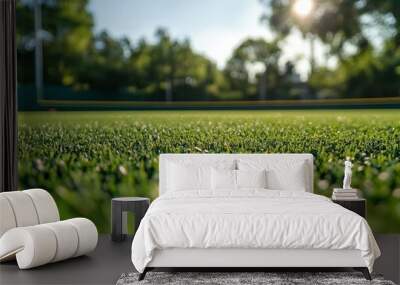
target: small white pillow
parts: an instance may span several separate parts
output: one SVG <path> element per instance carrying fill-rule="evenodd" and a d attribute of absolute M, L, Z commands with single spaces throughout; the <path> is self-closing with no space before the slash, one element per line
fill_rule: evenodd
<path fill-rule="evenodd" d="M 173 163 L 169 163 L 168 168 L 168 175 L 167 185 L 168 191 L 206 190 L 211 190 L 211 167 L 202 167 L 194 166 L 186 167 L 188 166 Z"/>
<path fill-rule="evenodd" d="M 238 161 L 238 166 L 239 170 L 254 171 L 258 171 L 266 168 L 266 173 L 267 189 L 276 190 L 302 191 L 306 191 L 309 183 L 313 183 L 308 179 L 308 172 L 310 171 L 307 167 L 306 161 L 304 159 L 303 161 L 287 159 L 282 159 L 274 161 L 264 161 L 249 159 L 243 159 Z"/>
<path fill-rule="evenodd" d="M 267 172 L 264 168 L 263 170 L 238 170 L 236 171 L 237 179 L 237 188 L 267 188 Z"/>
<path fill-rule="evenodd" d="M 292 168 L 290 172 L 279 171 L 275 169 L 267 171 L 267 175 L 268 187 L 270 189 L 277 190 L 300 191 L 305 192 L 306 188 L 307 182 L 305 174 L 305 168 L 304 164 L 299 164 Z"/>
<path fill-rule="evenodd" d="M 228 190 L 235 190 L 236 188 L 236 170 L 224 169 L 218 169 L 212 168 L 211 173 L 212 189 L 215 190 L 221 189 Z"/>

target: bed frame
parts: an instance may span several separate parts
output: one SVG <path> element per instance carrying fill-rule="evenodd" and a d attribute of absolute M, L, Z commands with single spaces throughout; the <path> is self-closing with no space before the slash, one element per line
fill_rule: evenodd
<path fill-rule="evenodd" d="M 145 269 L 139 276 L 139 280 L 143 280 L 148 271 L 158 268 L 180 268 L 189 269 L 200 268 L 209 270 L 225 268 L 235 271 L 249 271 L 276 268 L 284 268 L 288 270 L 299 268 L 308 268 L 312 269 L 317 268 L 352 268 L 362 272 L 367 281 L 372 279 L 359 250 L 340 250 L 318 249 L 277 249 L 221 248 L 217 249 L 213 248 L 207 249 L 185 248 L 169 248 L 171 249 L 156 250 L 152 260 Z M 165 193 L 167 176 L 166 162 L 170 160 L 186 160 L 184 159 L 215 162 L 219 160 L 224 160 L 244 158 L 269 159 L 273 160 L 289 158 L 297 160 L 305 160 L 308 171 L 308 186 L 306 191 L 313 193 L 313 156 L 309 154 L 160 154 L 159 185 L 159 195 Z"/>

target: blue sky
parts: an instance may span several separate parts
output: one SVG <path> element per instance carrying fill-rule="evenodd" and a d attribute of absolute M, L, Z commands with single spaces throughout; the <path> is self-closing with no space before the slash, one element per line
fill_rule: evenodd
<path fill-rule="evenodd" d="M 235 47 L 243 40 L 248 37 L 262 37 L 267 40 L 272 38 L 272 34 L 266 25 L 260 23 L 260 17 L 265 9 L 258 0 L 113 0 L 91 0 L 89 8 L 94 14 L 96 32 L 105 29 L 115 36 L 126 36 L 134 42 L 141 37 L 145 37 L 149 40 L 153 39 L 154 31 L 159 27 L 166 27 L 173 37 L 180 38 L 189 38 L 195 50 L 204 54 L 217 63 L 219 67 L 223 67 Z M 307 44 L 300 35 L 292 35 L 283 46 L 284 54 L 282 61 L 297 59 L 297 70 L 304 75 L 308 72 L 308 62 L 307 58 L 309 49 Z M 317 47 L 317 54 L 321 49 Z"/>

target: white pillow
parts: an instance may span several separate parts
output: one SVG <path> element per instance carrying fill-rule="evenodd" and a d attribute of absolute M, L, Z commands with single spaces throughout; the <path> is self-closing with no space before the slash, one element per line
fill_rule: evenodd
<path fill-rule="evenodd" d="M 266 173 L 267 187 L 265 188 L 276 190 L 305 191 L 308 187 L 309 182 L 307 178 L 307 165 L 305 160 L 300 161 L 296 160 L 288 159 L 283 159 L 272 161 L 261 161 L 247 159 L 237 161 L 239 170 L 257 170 L 261 170 L 266 169 Z"/>
<path fill-rule="evenodd" d="M 211 173 L 212 189 L 215 190 L 235 190 L 236 188 L 236 170 L 226 169 L 220 169 L 212 168 Z"/>
<path fill-rule="evenodd" d="M 211 173 L 212 189 L 217 191 L 226 190 L 236 190 L 242 188 L 267 188 L 267 183 L 266 170 L 250 170 L 252 171 L 240 170 L 218 169 L 212 168 Z"/>
<path fill-rule="evenodd" d="M 264 168 L 263 170 L 238 170 L 236 171 L 237 179 L 236 178 L 237 184 L 237 188 L 267 188 L 267 172 Z"/>
<path fill-rule="evenodd" d="M 301 191 L 305 192 L 307 183 L 306 182 L 304 172 L 304 168 L 300 167 L 290 172 L 286 173 L 274 170 L 267 171 L 268 189 L 278 190 Z"/>
<path fill-rule="evenodd" d="M 168 191 L 174 191 L 197 190 L 211 190 L 211 168 L 203 166 L 188 166 L 172 163 L 168 163 L 168 174 L 167 187 Z"/>

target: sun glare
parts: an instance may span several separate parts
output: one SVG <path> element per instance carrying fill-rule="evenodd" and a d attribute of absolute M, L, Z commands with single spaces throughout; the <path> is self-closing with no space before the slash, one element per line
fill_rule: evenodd
<path fill-rule="evenodd" d="M 295 14 L 303 18 L 307 17 L 311 12 L 314 6 L 314 4 L 313 0 L 296 0 L 293 6 L 293 10 Z"/>

